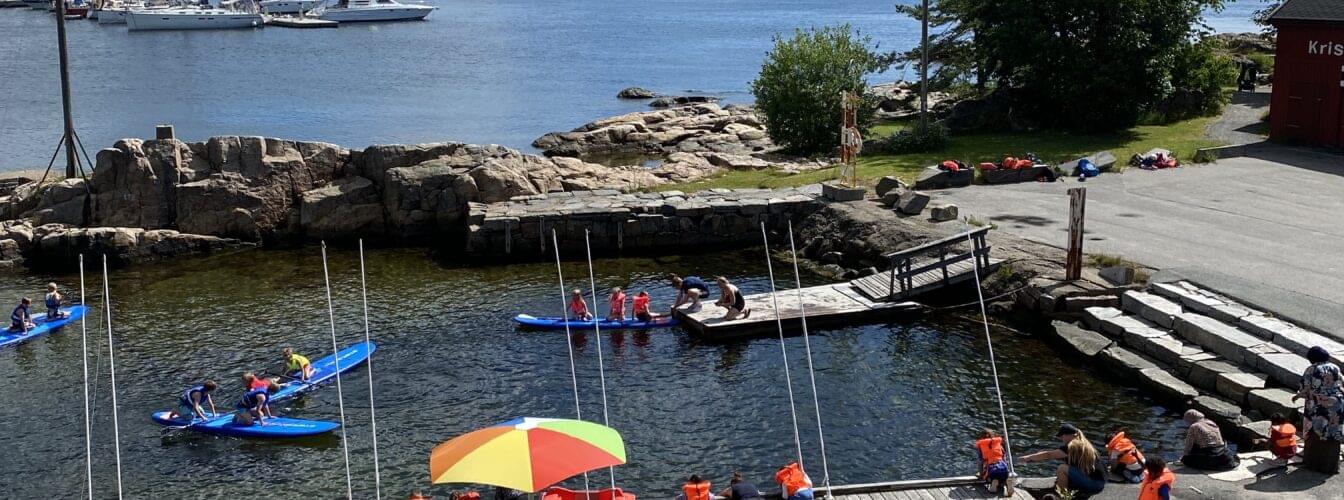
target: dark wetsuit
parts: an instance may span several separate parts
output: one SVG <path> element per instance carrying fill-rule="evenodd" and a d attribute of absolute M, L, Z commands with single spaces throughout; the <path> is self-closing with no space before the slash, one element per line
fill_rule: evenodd
<path fill-rule="evenodd" d="M 734 301 L 731 307 L 739 311 L 744 311 L 746 306 L 744 297 L 739 290 L 734 290 Z"/>

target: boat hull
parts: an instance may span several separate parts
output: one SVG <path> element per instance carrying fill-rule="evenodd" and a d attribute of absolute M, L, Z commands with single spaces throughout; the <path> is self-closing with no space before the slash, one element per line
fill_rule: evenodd
<path fill-rule="evenodd" d="M 401 21 L 422 20 L 435 10 L 434 6 L 421 5 L 405 5 L 379 6 L 375 8 L 357 8 L 353 9 L 329 8 L 319 16 L 319 18 L 343 23 L 352 22 L 378 22 Z"/>
<path fill-rule="evenodd" d="M 259 3 L 263 12 L 274 14 L 295 14 L 305 12 L 311 10 L 321 4 L 324 0 L 265 0 Z"/>
<path fill-rule="evenodd" d="M 195 14 L 145 11 L 136 11 L 126 14 L 126 21 L 129 30 L 135 31 L 158 30 L 200 30 L 223 29 L 238 29 L 259 27 L 263 25 L 263 20 L 261 14 L 237 13 L 222 14 L 206 13 Z"/>
<path fill-rule="evenodd" d="M 98 11 L 97 23 L 101 24 L 126 24 L 126 17 L 129 10 L 119 9 L 111 9 L 109 10 L 102 10 Z"/>

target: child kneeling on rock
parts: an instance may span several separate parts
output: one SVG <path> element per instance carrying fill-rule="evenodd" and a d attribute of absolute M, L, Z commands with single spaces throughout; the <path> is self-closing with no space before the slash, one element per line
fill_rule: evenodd
<path fill-rule="evenodd" d="M 975 443 L 977 453 L 980 459 L 978 476 L 984 481 L 988 483 L 991 492 L 998 493 L 1002 487 L 1004 496 L 1011 497 L 1014 493 L 1014 488 L 1010 476 L 1009 468 L 1004 459 L 1004 447 L 1003 438 L 996 435 L 993 430 L 984 429 Z"/>

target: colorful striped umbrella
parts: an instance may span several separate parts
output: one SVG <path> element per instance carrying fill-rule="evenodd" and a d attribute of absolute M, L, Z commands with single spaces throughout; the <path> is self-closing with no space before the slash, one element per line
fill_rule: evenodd
<path fill-rule="evenodd" d="M 436 446 L 430 455 L 430 473 L 432 483 L 473 483 L 500 486 L 528 492 L 536 492 L 583 472 L 626 463 L 623 440 L 617 431 L 599 424 L 576 420 L 535 418 L 524 417 L 468 433 Z"/>

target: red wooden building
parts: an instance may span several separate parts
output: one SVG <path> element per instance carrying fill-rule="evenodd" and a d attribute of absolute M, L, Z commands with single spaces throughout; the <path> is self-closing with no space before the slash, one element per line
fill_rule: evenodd
<path fill-rule="evenodd" d="M 1344 0 L 1287 0 L 1269 18 L 1278 31 L 1271 103 L 1271 139 L 1291 143 L 1339 148 L 1344 147 Z"/>

